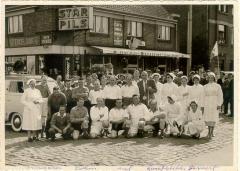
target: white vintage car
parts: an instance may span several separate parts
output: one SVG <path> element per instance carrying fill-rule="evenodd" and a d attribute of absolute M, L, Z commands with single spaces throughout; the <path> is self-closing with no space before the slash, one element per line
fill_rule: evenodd
<path fill-rule="evenodd" d="M 6 125 L 10 125 L 13 130 L 16 131 L 21 131 L 22 127 L 22 122 L 23 104 L 21 104 L 20 99 L 24 91 L 28 86 L 27 87 L 26 83 L 28 79 L 32 78 L 36 79 L 37 83 L 37 85 L 41 83 L 41 77 L 40 75 L 36 75 L 16 74 L 5 75 L 5 123 Z M 50 90 L 52 93 L 53 87 L 57 86 L 57 84 L 55 80 L 49 77 L 47 77 L 47 83 Z"/>

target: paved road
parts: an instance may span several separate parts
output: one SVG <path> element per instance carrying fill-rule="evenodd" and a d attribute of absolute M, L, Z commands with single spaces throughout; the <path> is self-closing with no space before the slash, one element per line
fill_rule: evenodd
<path fill-rule="evenodd" d="M 233 120 L 225 117 L 221 117 L 220 122 L 215 132 L 216 136 L 210 141 L 204 138 L 197 140 L 186 138 L 182 139 L 174 138 L 156 139 L 158 138 L 130 139 L 126 139 L 122 138 L 116 139 L 81 140 L 77 141 L 70 140 L 66 141 L 60 140 L 53 142 L 46 141 L 29 143 L 26 142 L 26 133 L 15 133 L 11 131 L 6 131 L 6 165 L 11 166 L 22 165 L 26 166 L 31 165 L 45 165 L 49 166 L 58 165 L 64 166 L 77 165 L 103 165 L 107 166 L 118 165 L 169 165 L 177 163 L 182 164 L 191 159 L 205 154 L 210 154 L 222 149 L 227 146 L 233 144 Z M 207 130 L 203 132 L 202 136 L 206 136 Z M 221 163 L 221 165 L 228 165 L 229 163 Z"/>

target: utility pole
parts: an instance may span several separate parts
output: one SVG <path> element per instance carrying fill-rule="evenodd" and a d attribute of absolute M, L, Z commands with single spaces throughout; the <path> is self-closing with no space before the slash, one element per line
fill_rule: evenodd
<path fill-rule="evenodd" d="M 192 63 L 192 5 L 189 5 L 188 14 L 188 27 L 187 31 L 188 29 L 187 38 L 187 54 L 191 55 L 190 56 L 190 59 L 188 59 L 187 64 L 187 72 L 188 74 L 190 70 L 192 66 L 191 67 Z"/>

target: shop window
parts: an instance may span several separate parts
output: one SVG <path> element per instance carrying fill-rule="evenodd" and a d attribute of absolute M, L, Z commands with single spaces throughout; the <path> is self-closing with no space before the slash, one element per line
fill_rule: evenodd
<path fill-rule="evenodd" d="M 10 34 L 15 33 L 19 33 L 23 32 L 23 26 L 22 15 L 16 15 L 18 16 L 14 16 L 8 17 L 8 33 Z"/>
<path fill-rule="evenodd" d="M 109 30 L 108 27 L 109 29 L 109 19 L 107 17 L 99 16 L 94 16 L 93 19 L 93 29 L 89 31 L 93 32 L 98 33 L 108 34 Z"/>
<path fill-rule="evenodd" d="M 127 30 L 128 36 L 141 37 L 142 37 L 143 24 L 141 22 L 129 21 L 128 22 Z"/>
<path fill-rule="evenodd" d="M 26 73 L 27 71 L 27 57 L 25 56 L 9 56 L 5 58 L 5 64 L 7 64 L 8 71 L 21 71 Z"/>
<path fill-rule="evenodd" d="M 21 81 L 11 81 L 9 85 L 9 92 L 16 93 L 23 93 L 24 91 L 23 82 Z"/>
<path fill-rule="evenodd" d="M 226 5 L 219 5 L 218 7 L 218 11 L 223 13 L 227 13 L 228 11 L 228 6 Z"/>
<path fill-rule="evenodd" d="M 221 44 L 226 44 L 226 34 L 227 26 L 223 25 L 218 25 L 218 43 Z"/>
<path fill-rule="evenodd" d="M 161 25 L 159 25 L 158 28 L 158 39 L 161 40 L 170 41 L 171 37 L 171 31 L 170 27 Z"/>

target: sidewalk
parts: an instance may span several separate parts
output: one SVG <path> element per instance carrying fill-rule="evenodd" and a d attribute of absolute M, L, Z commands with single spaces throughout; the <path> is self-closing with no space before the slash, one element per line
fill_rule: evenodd
<path fill-rule="evenodd" d="M 184 165 L 204 165 L 215 166 L 213 165 L 222 166 L 232 166 L 233 164 L 233 144 L 229 144 L 224 147 L 223 148 L 213 152 L 205 153 L 207 154 L 202 154 L 196 157 L 189 158 L 179 163 L 179 164 Z"/>

